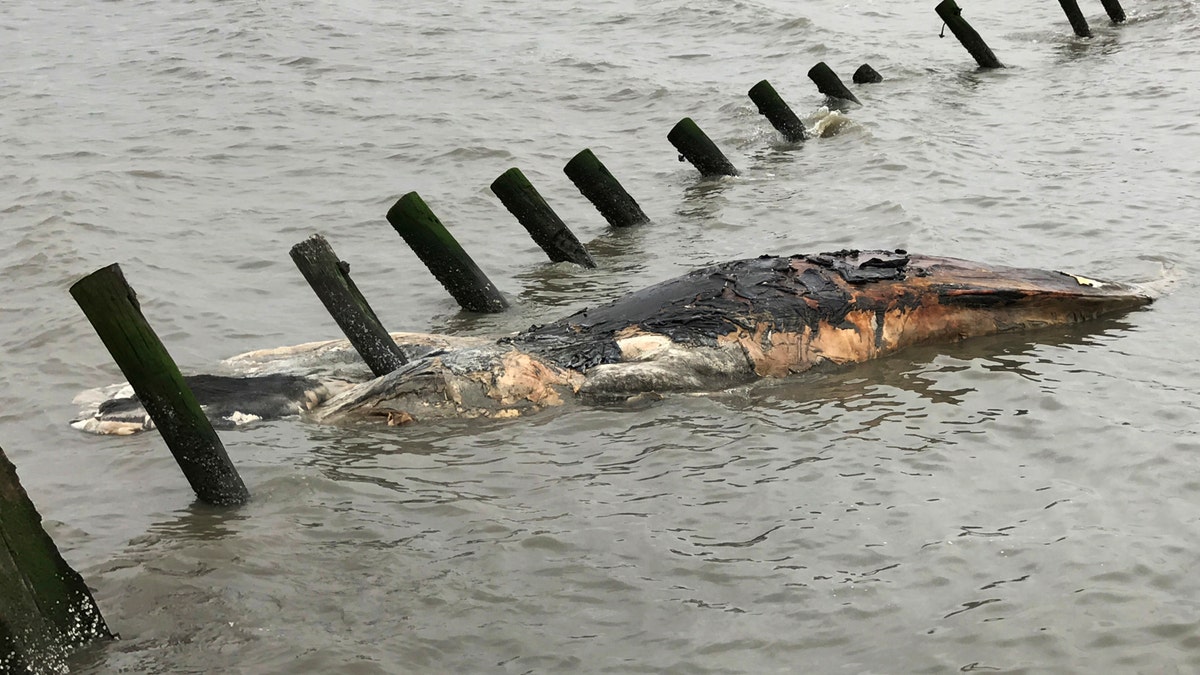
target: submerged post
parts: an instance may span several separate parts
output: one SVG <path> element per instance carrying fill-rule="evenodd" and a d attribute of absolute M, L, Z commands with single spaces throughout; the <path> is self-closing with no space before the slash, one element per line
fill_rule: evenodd
<path fill-rule="evenodd" d="M 961 9 L 954 0 L 944 0 L 936 6 L 935 10 L 956 37 L 975 59 L 980 67 L 987 68 L 1004 68 L 1003 64 L 996 58 L 992 51 L 979 35 L 961 15 Z"/>
<path fill-rule="evenodd" d="M 777 131 L 789 142 L 794 143 L 803 141 L 806 137 L 804 125 L 787 104 L 768 81 L 764 79 L 752 87 L 748 92 L 749 98 L 758 106 L 758 111 L 766 117 Z"/>
<path fill-rule="evenodd" d="M 698 126 L 691 118 L 685 117 L 676 124 L 668 134 L 668 139 L 679 152 L 682 157 L 687 159 L 704 177 L 719 176 L 737 176 L 738 171 L 723 154 L 715 144 Z"/>
<path fill-rule="evenodd" d="M 17 470 L 0 447 L 0 673 L 66 673 L 65 665 L 62 661 L 68 651 L 94 640 L 113 638 L 82 577 L 67 564 L 42 526 L 42 518 L 17 478 Z"/>
<path fill-rule="evenodd" d="M 429 208 L 416 192 L 410 192 L 401 197 L 389 210 L 386 217 L 389 222 L 442 285 L 455 299 L 462 309 L 475 312 L 492 313 L 503 312 L 508 306 L 508 302 Z"/>
<path fill-rule="evenodd" d="M 566 225 L 545 201 L 519 169 L 514 166 L 493 181 L 490 187 L 505 206 L 529 233 L 531 237 L 546 253 L 551 260 L 557 262 L 570 262 L 592 269 L 597 266 L 584 247 Z"/>
<path fill-rule="evenodd" d="M 1080 37 L 1093 37 L 1089 26 L 1078 5 L 1077 0 L 1059 0 L 1062 7 L 1076 35 Z"/>
<path fill-rule="evenodd" d="M 857 98 L 844 84 L 832 69 L 824 62 L 819 62 L 809 70 L 808 75 L 817 86 L 820 92 L 831 98 L 847 100 L 862 105 Z"/>
<path fill-rule="evenodd" d="M 35 672 L 39 669 L 47 669 L 30 663 L 24 655 L 25 648 L 17 639 L 7 622 L 0 620 L 0 672 L 11 673 L 18 675 L 28 675 Z M 25 608 L 11 610 L 6 607 L 2 612 L 7 613 L 12 611 L 19 616 L 29 613 L 31 609 Z M 2 562 L 0 568 L 6 576 L 9 573 Z"/>
<path fill-rule="evenodd" d="M 199 499 L 213 505 L 235 505 L 245 503 L 250 496 L 213 427 L 185 382 L 177 366 L 143 315 L 135 293 L 125 280 L 119 265 L 114 264 L 96 271 L 75 283 L 70 291 L 132 387 L 138 398 L 153 421 Z"/>
<path fill-rule="evenodd" d="M 62 661 L 68 651 L 94 640 L 113 638 L 82 577 L 67 564 L 42 526 L 42 518 L 17 478 L 17 470 L 0 447 L 0 673 L 66 673 L 65 665 Z"/>
<path fill-rule="evenodd" d="M 564 167 L 564 172 L 584 196 L 592 203 L 611 226 L 620 228 L 642 224 L 650 221 L 638 204 L 624 189 L 617 180 L 601 162 L 590 149 L 585 149 L 573 157 Z"/>
<path fill-rule="evenodd" d="M 1119 1 L 1120 0 L 1101 0 L 1104 7 L 1112 22 L 1115 23 L 1120 23 L 1126 21 L 1126 15 Z"/>
<path fill-rule="evenodd" d="M 864 63 L 856 70 L 852 77 L 852 81 L 857 84 L 878 83 L 883 81 L 883 77 L 868 64 Z"/>
<path fill-rule="evenodd" d="M 55 545 L 41 524 L 41 517 L 20 483 L 15 468 L 0 447 L 0 672 L 66 672 L 63 659 L 70 650 L 92 641 L 112 637 L 88 588 L 80 575 L 64 561 Z"/>
<path fill-rule="evenodd" d="M 339 259 L 324 237 L 317 234 L 291 248 L 290 255 L 309 284 L 359 354 L 377 377 L 384 375 L 407 363 L 407 359 L 383 326 L 349 275 L 349 265 Z"/>

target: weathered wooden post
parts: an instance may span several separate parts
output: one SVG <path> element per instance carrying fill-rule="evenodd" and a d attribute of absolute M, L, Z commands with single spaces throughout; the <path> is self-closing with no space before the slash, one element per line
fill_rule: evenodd
<path fill-rule="evenodd" d="M 171 357 L 143 315 L 134 292 L 125 279 L 119 265 L 114 264 L 96 271 L 75 283 L 70 291 L 123 373 L 168 446 L 199 500 L 216 505 L 235 505 L 245 503 L 250 496 L 216 433 Z"/>
<path fill-rule="evenodd" d="M 1078 5 L 1077 0 L 1059 0 L 1062 7 L 1076 35 L 1080 37 L 1093 37 L 1087 22 Z"/>
<path fill-rule="evenodd" d="M 26 649 L 18 641 L 6 621 L 0 620 L 0 672 L 18 675 L 30 675 L 40 669 L 49 669 L 30 664 L 24 653 Z M 8 613 L 12 612 L 20 617 L 33 611 L 31 608 L 25 607 L 11 609 L 6 605 L 0 612 Z M 7 576 L 8 572 L 4 571 L 1 580 L 8 585 L 9 581 Z M 53 667 L 50 663 L 46 665 Z"/>
<path fill-rule="evenodd" d="M 508 302 L 415 191 L 401 197 L 389 210 L 385 217 L 431 272 L 464 310 L 487 313 L 500 313 L 508 307 Z"/>
<path fill-rule="evenodd" d="M 804 141 L 806 137 L 805 127 L 801 121 L 768 81 L 764 79 L 752 87 L 748 93 L 751 100 L 757 105 L 758 111 L 766 117 L 777 131 L 789 142 L 794 143 Z"/>
<path fill-rule="evenodd" d="M 507 209 L 529 233 L 531 237 L 546 253 L 551 260 L 557 262 L 570 262 L 589 268 L 595 268 L 596 264 L 582 244 L 536 190 L 520 170 L 513 167 L 494 180 L 490 187 Z"/>
<path fill-rule="evenodd" d="M 824 62 L 819 62 L 809 70 L 808 75 L 817 86 L 820 92 L 831 98 L 847 100 L 862 105 L 856 97 L 844 84 L 832 69 Z"/>
<path fill-rule="evenodd" d="M 687 159 L 704 177 L 719 176 L 737 176 L 738 171 L 723 154 L 715 144 L 698 126 L 692 119 L 685 117 L 676 124 L 668 134 L 668 139 L 679 152 L 682 157 Z"/>
<path fill-rule="evenodd" d="M 564 167 L 564 172 L 580 191 L 597 209 L 612 227 L 627 227 L 651 222 L 636 201 L 624 189 L 617 180 L 601 162 L 590 149 L 585 149 L 573 157 Z"/>
<path fill-rule="evenodd" d="M 391 337 L 349 275 L 349 265 L 339 259 L 324 237 L 317 234 L 291 248 L 290 255 L 310 286 L 355 348 L 376 376 L 382 376 L 407 363 L 407 359 Z"/>
<path fill-rule="evenodd" d="M 1004 68 L 1003 64 L 997 59 L 992 51 L 980 36 L 961 15 L 961 9 L 954 0 L 944 0 L 936 6 L 935 10 L 954 35 L 976 60 L 980 67 L 987 68 Z"/>
<path fill-rule="evenodd" d="M 1115 23 L 1120 23 L 1126 21 L 1126 15 L 1119 1 L 1120 0 L 1101 0 L 1104 7 L 1112 22 Z"/>
<path fill-rule="evenodd" d="M 878 83 L 883 81 L 883 77 L 868 64 L 864 63 L 856 70 L 852 77 L 852 81 L 857 84 Z"/>
<path fill-rule="evenodd" d="M 88 588 L 80 575 L 64 561 L 54 543 L 41 525 L 41 517 L 19 481 L 15 468 L 0 447 L 0 673 L 35 673 L 66 672 L 63 659 L 69 651 L 90 641 L 113 638 Z"/>

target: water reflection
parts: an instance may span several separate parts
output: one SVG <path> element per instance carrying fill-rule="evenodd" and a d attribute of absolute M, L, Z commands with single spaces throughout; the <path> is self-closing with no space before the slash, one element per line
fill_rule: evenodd
<path fill-rule="evenodd" d="M 312 425 L 309 435 L 312 451 L 299 462 L 302 467 L 318 470 L 327 479 L 341 483 L 365 483 L 403 497 L 400 503 L 447 503 L 463 499 L 479 500 L 488 498 L 465 488 L 479 482 L 473 479 L 453 480 L 436 478 L 444 468 L 455 465 L 461 457 L 448 453 L 440 439 L 469 433 L 471 426 L 467 421 L 451 421 L 445 424 L 427 425 L 425 429 L 377 427 L 354 428 Z"/>
<path fill-rule="evenodd" d="M 799 153 L 804 151 L 807 141 L 790 143 L 785 141 L 776 134 L 764 145 L 755 150 L 750 156 L 750 163 L 747 169 L 747 175 L 768 176 L 773 176 L 775 172 L 795 165 L 800 160 Z"/>
<path fill-rule="evenodd" d="M 558 315 L 547 317 L 545 312 L 559 310 L 564 313 L 581 304 L 592 305 L 610 301 L 629 291 L 637 283 L 645 267 L 640 263 L 617 260 L 605 260 L 603 256 L 613 256 L 611 249 L 600 253 L 590 247 L 590 251 L 605 268 L 601 272 L 585 269 L 571 263 L 547 263 L 533 267 L 515 276 L 521 283 L 523 288 L 519 295 L 522 304 L 534 310 L 530 315 L 530 321 L 543 322 L 549 319 L 556 319 Z"/>
<path fill-rule="evenodd" d="M 725 194 L 738 179 L 731 177 L 698 177 L 695 181 L 684 188 L 682 199 L 675 212 L 677 216 L 697 227 L 702 227 L 721 220 L 721 212 L 729 203 Z"/>
<path fill-rule="evenodd" d="M 1077 37 L 1069 31 L 1051 36 L 1046 36 L 1045 41 L 1056 45 L 1056 66 L 1068 65 L 1118 53 L 1124 48 L 1119 34 L 1113 30 L 1091 25 L 1092 37 L 1088 38 Z"/>
<path fill-rule="evenodd" d="M 761 392 L 776 400 L 802 405 L 828 401 L 848 409 L 876 396 L 882 386 L 914 394 L 928 403 L 960 405 L 966 395 L 975 391 L 974 387 L 940 389 L 945 380 L 939 375 L 965 371 L 973 364 L 989 372 L 1014 375 L 1033 382 L 1047 382 L 1047 372 L 1036 364 L 1048 362 L 1047 348 L 1064 348 L 1071 351 L 1104 346 L 1113 339 L 1133 329 L 1133 323 L 1121 318 L 1104 318 L 1081 324 L 1051 327 L 1022 333 L 985 336 L 950 344 L 912 347 L 892 356 L 823 373 L 808 373 L 803 376 L 762 383 Z"/>
<path fill-rule="evenodd" d="M 240 525 L 250 517 L 246 510 L 211 506 L 200 502 L 196 502 L 189 506 L 174 513 L 176 517 L 154 523 L 148 528 L 145 536 L 154 541 L 183 542 L 218 541 L 238 533 Z M 130 543 L 146 543 L 141 538 Z"/>

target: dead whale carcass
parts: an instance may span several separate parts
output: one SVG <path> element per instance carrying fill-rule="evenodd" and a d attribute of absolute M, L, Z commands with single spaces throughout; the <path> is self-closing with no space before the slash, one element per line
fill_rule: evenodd
<path fill-rule="evenodd" d="M 1044 270 L 985 265 L 958 259 L 911 255 L 903 251 L 841 251 L 833 253 L 738 260 L 701 269 L 498 341 L 398 333 L 396 342 L 412 357 L 407 365 L 374 380 L 347 359 L 348 348 L 338 341 L 243 355 L 226 362 L 226 367 L 242 375 L 201 382 L 196 395 L 218 424 L 304 412 L 321 422 L 377 417 L 396 425 L 416 419 L 481 416 L 512 417 L 579 397 L 620 398 L 647 392 L 718 389 L 761 377 L 781 377 L 823 365 L 862 362 L 920 343 L 955 341 L 982 335 L 1078 322 L 1148 304 L 1152 296 L 1135 286 Z M 132 398 L 109 398 L 74 424 L 97 433 L 129 433 L 148 427 L 148 420 Z M 297 378 L 272 383 L 267 377 Z M 279 394 L 286 385 L 292 396 Z"/>

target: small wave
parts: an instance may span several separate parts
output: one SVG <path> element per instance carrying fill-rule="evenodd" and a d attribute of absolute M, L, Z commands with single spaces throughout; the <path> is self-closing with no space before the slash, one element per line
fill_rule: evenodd
<path fill-rule="evenodd" d="M 320 63 L 320 59 L 312 57 L 293 57 L 279 62 L 283 64 L 281 65 L 300 67 L 298 66 L 305 66 L 316 65 Z"/>
<path fill-rule="evenodd" d="M 475 159 L 492 158 L 513 159 L 514 155 L 506 150 L 479 146 L 472 146 L 470 147 L 459 147 L 437 156 L 437 158 L 462 159 Z"/>
<path fill-rule="evenodd" d="M 95 152 L 84 150 L 77 150 L 73 151 L 69 151 L 56 153 L 52 153 L 41 156 L 45 159 L 53 161 L 76 159 L 81 159 L 95 157 L 105 157 L 107 156 Z"/>
<path fill-rule="evenodd" d="M 185 79 L 196 80 L 207 79 L 211 75 L 204 71 L 198 70 L 192 67 L 180 65 L 166 68 L 157 72 L 161 75 L 168 75 L 174 77 L 181 77 Z"/>
<path fill-rule="evenodd" d="M 182 179 L 182 177 L 176 174 L 172 174 L 161 171 L 153 170 L 145 170 L 135 169 L 122 172 L 126 175 L 137 178 L 162 179 Z"/>

